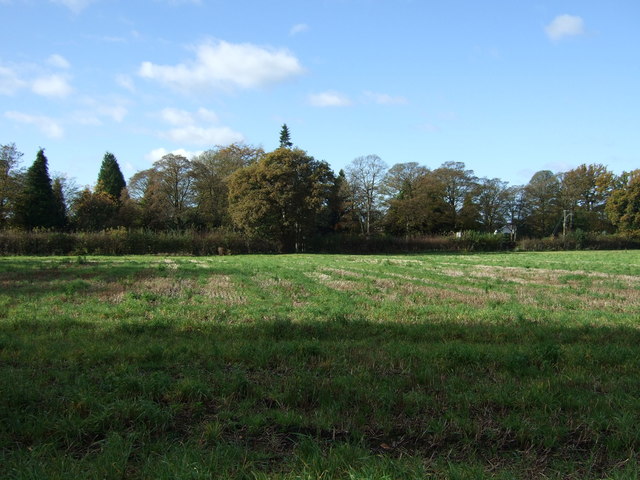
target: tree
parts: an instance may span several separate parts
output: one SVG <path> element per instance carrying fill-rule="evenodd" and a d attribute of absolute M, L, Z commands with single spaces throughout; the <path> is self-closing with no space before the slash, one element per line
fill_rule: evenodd
<path fill-rule="evenodd" d="M 540 237 L 551 235 L 556 229 L 562 219 L 562 214 L 559 201 L 560 187 L 560 183 L 557 175 L 548 170 L 542 170 L 534 174 L 529 182 L 524 188 L 523 196 L 526 212 L 526 231 L 535 236 Z"/>
<path fill-rule="evenodd" d="M 61 228 L 66 227 L 68 223 L 67 210 L 66 200 L 65 200 L 63 183 L 60 177 L 58 177 L 53 180 L 52 187 L 53 194 L 55 202 L 55 206 L 56 216 L 59 220 L 59 225 L 56 225 Z"/>
<path fill-rule="evenodd" d="M 36 159 L 32 165 L 26 172 L 24 190 L 19 201 L 18 211 L 19 223 L 25 228 L 30 230 L 37 227 L 48 228 L 60 228 L 63 224 L 63 218 L 61 218 L 59 209 L 53 192 L 51 179 L 48 170 L 48 160 L 44 154 L 44 150 L 40 149 L 37 154 Z"/>
<path fill-rule="evenodd" d="M 237 170 L 258 161 L 264 154 L 263 149 L 240 144 L 233 144 L 225 147 L 217 147 L 202 153 L 192 160 L 194 179 L 193 189 L 194 190 L 197 220 L 200 225 L 212 228 L 231 225 L 228 209 L 228 179 Z"/>
<path fill-rule="evenodd" d="M 95 190 L 97 192 L 103 192 L 110 195 L 117 202 L 119 202 L 121 196 L 122 190 L 127 186 L 115 156 L 111 152 L 106 152 L 101 165 Z"/>
<path fill-rule="evenodd" d="M 561 175 L 561 188 L 559 198 L 563 209 L 570 213 L 574 227 L 589 231 L 611 230 L 611 226 L 605 213 L 605 207 L 614 185 L 614 176 L 605 166 L 598 164 L 587 165 L 583 164 L 573 169 L 568 171 Z"/>
<path fill-rule="evenodd" d="M 507 223 L 508 211 L 509 191 L 508 184 L 497 178 L 490 179 L 483 178 L 478 181 L 474 195 L 479 218 L 479 224 L 482 231 L 490 233 L 494 232 L 498 228 L 503 226 Z"/>
<path fill-rule="evenodd" d="M 143 227 L 157 230 L 167 228 L 170 222 L 168 201 L 166 197 L 162 192 L 160 188 L 160 174 L 156 168 L 152 168 L 140 171 L 130 177 L 128 191 L 130 196 L 136 203 L 140 213 L 140 222 Z"/>
<path fill-rule="evenodd" d="M 287 125 L 283 124 L 281 129 L 279 142 L 280 140 L 280 148 L 291 148 L 293 145 L 290 138 L 290 133 Z"/>
<path fill-rule="evenodd" d="M 362 232 L 367 235 L 370 235 L 372 219 L 376 209 L 380 206 L 382 199 L 382 183 L 387 166 L 378 155 L 368 155 L 355 158 L 346 169 L 347 179 L 351 188 L 354 208 L 359 217 Z"/>
<path fill-rule="evenodd" d="M 21 172 L 19 167 L 23 153 L 18 151 L 14 143 L 0 146 L 0 229 L 6 227 L 14 214 L 15 205 L 21 189 Z"/>
<path fill-rule="evenodd" d="M 613 224 L 623 232 L 636 232 L 640 231 L 640 168 L 633 171 L 622 175 L 620 187 L 613 191 L 606 205 L 606 213 Z"/>
<path fill-rule="evenodd" d="M 353 230 L 351 219 L 353 211 L 349 185 L 344 170 L 340 170 L 337 176 L 335 176 L 333 184 L 331 187 L 327 205 L 327 212 L 325 226 L 330 232 L 348 231 Z M 358 228 L 356 224 L 355 228 L 356 232 Z"/>
<path fill-rule="evenodd" d="M 172 154 L 167 154 L 158 161 L 153 164 L 158 173 L 157 179 L 159 192 L 164 198 L 169 209 L 168 214 L 169 219 L 172 225 L 177 228 L 185 228 L 189 214 L 189 210 L 194 206 L 194 193 L 193 189 L 194 177 L 193 164 L 184 156 Z"/>
<path fill-rule="evenodd" d="M 389 169 L 384 178 L 382 189 L 385 195 L 389 198 L 396 198 L 401 195 L 404 196 L 411 196 L 411 191 L 417 179 L 430 172 L 427 168 L 415 162 L 408 162 L 396 164 Z"/>
<path fill-rule="evenodd" d="M 98 191 L 92 192 L 89 188 L 85 188 L 80 194 L 74 203 L 73 208 L 73 225 L 76 229 L 86 231 L 98 231 L 115 226 L 114 217 L 116 214 L 118 206 L 115 199 L 109 194 L 104 191 Z"/>
<path fill-rule="evenodd" d="M 466 210 L 469 210 L 471 199 L 467 198 L 472 192 L 476 185 L 476 179 L 473 170 L 468 170 L 463 162 L 445 162 L 442 166 L 432 172 L 444 186 L 445 190 L 445 195 L 444 199 L 448 206 L 449 211 L 448 214 L 451 220 L 451 227 L 455 230 L 459 230 L 466 227 L 459 217 L 463 206 L 467 205 Z"/>
<path fill-rule="evenodd" d="M 331 170 L 326 162 L 318 161 L 300 149 L 278 148 L 247 167 L 237 170 L 231 177 L 229 183 L 229 201 L 231 218 L 236 226 L 251 236 L 275 241 L 282 252 L 303 251 L 307 240 L 316 230 L 320 213 L 326 208 L 334 181 Z"/>
<path fill-rule="evenodd" d="M 387 231 L 392 234 L 409 236 L 414 235 L 441 233 L 451 229 L 450 219 L 448 215 L 448 205 L 445 201 L 445 186 L 436 175 L 431 172 L 427 171 L 412 182 L 407 182 L 402 190 L 393 198 L 389 200 L 389 207 L 386 213 L 384 221 Z"/>

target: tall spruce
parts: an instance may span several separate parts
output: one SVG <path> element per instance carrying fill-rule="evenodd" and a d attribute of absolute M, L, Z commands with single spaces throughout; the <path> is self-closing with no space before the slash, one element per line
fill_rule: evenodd
<path fill-rule="evenodd" d="M 25 228 L 30 230 L 36 228 L 54 228 L 61 227 L 65 221 L 60 216 L 60 212 L 58 206 L 58 202 L 55 197 L 52 186 L 52 182 L 48 170 L 48 160 L 44 154 L 44 150 L 40 149 L 37 154 L 36 159 L 32 165 L 27 171 L 25 179 L 25 187 L 19 204 L 18 213 L 18 221 Z"/>
<path fill-rule="evenodd" d="M 96 192 L 100 192 L 108 194 L 117 202 L 119 202 L 121 194 L 126 185 L 124 178 L 114 154 L 106 151 L 99 173 L 96 188 Z"/>
<path fill-rule="evenodd" d="M 291 148 L 293 145 L 290 138 L 290 133 L 287 125 L 283 124 L 281 129 L 280 136 L 280 148 Z"/>

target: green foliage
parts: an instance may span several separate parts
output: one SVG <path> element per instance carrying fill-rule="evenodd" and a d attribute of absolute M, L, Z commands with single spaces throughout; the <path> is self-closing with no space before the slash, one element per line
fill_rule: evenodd
<path fill-rule="evenodd" d="M 109 152 L 106 152 L 101 165 L 95 189 L 96 193 L 105 193 L 111 196 L 115 202 L 119 202 L 121 197 L 122 192 L 126 185 L 124 177 L 121 171 L 115 155 Z"/>
<path fill-rule="evenodd" d="M 60 228 L 65 224 L 59 204 L 54 194 L 48 170 L 48 162 L 43 149 L 40 149 L 34 162 L 26 173 L 24 187 L 17 209 L 17 223 L 26 229 L 31 230 L 35 228 Z"/>
<path fill-rule="evenodd" d="M 98 231 L 114 226 L 113 221 L 118 210 L 118 205 L 114 197 L 102 190 L 91 192 L 87 187 L 79 196 L 74 203 L 73 226 L 78 230 L 91 232 Z"/>
<path fill-rule="evenodd" d="M 289 148 L 293 147 L 293 143 L 291 142 L 290 133 L 287 125 L 283 123 L 281 130 L 279 140 L 279 144 L 280 148 Z"/>
<path fill-rule="evenodd" d="M 625 180 L 623 184 L 611 194 L 606 206 L 606 211 L 612 223 L 624 232 L 640 231 L 640 169 L 624 175 Z"/>
<path fill-rule="evenodd" d="M 333 175 L 327 163 L 316 160 L 299 149 L 280 148 L 266 155 L 255 163 L 235 172 L 229 183 L 230 213 L 235 225 L 252 237 L 259 237 L 278 242 L 282 252 L 303 251 L 310 236 L 315 233 L 318 217 L 329 200 L 333 183 Z"/>

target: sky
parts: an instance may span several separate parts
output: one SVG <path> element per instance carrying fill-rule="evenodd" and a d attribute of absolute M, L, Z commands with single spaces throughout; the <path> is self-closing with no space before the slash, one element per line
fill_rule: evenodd
<path fill-rule="evenodd" d="M 319 160 L 326 160 L 336 172 L 358 157 L 375 153 L 388 165 L 414 161 L 433 169 L 448 161 L 462 162 L 479 177 L 499 178 L 513 185 L 526 184 L 537 170 L 566 171 L 581 164 L 601 163 L 617 174 L 640 167 L 640 1 L 634 0 L 129 0 L 0 0 L 0 144 L 15 143 L 27 168 L 44 147 L 51 173 L 65 173 L 81 186 L 95 184 L 104 152 L 114 152 L 126 179 L 172 151 L 189 157 L 218 145 L 241 142 L 271 150 L 278 147 L 281 125 L 287 123 L 293 143 Z"/>

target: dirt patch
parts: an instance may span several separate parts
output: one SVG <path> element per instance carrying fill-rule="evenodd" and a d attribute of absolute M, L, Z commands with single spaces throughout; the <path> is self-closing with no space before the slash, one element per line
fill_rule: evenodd
<path fill-rule="evenodd" d="M 245 297 L 239 293 L 239 287 L 234 284 L 228 275 L 212 275 L 209 279 L 202 292 L 204 296 L 228 305 L 238 305 L 246 303 L 246 297 Z"/>

